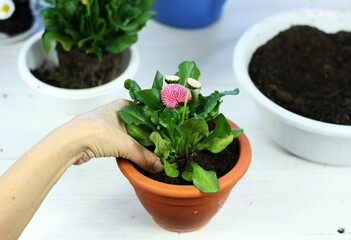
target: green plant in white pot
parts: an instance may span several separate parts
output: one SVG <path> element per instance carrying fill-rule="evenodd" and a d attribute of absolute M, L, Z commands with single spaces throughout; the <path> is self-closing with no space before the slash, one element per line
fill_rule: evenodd
<path fill-rule="evenodd" d="M 20 54 L 19 65 L 21 75 L 31 86 L 42 92 L 46 89 L 44 94 L 48 94 L 57 98 L 91 99 L 92 96 L 100 95 L 100 91 L 104 90 L 114 92 L 116 98 L 117 89 L 122 88 L 123 83 L 111 83 L 120 78 L 124 79 L 133 77 L 137 69 L 138 63 L 138 54 L 134 45 L 137 41 L 139 32 L 154 15 L 152 9 L 154 1 L 130 0 L 51 0 L 45 0 L 47 5 L 43 12 L 43 16 L 45 28 L 44 32 L 39 34 L 25 44 Z M 80 112 L 112 99 L 111 96 L 108 100 L 100 101 L 91 100 L 88 108 L 76 108 Z M 64 90 L 80 89 L 79 94 L 88 91 L 84 96 L 77 96 L 78 92 L 67 91 L 60 93 Z M 27 69 L 22 69 L 22 65 L 28 66 Z M 91 105 L 92 102 L 97 104 Z"/>
<path fill-rule="evenodd" d="M 59 64 L 58 79 L 49 79 L 53 81 L 57 80 L 60 87 L 77 88 L 85 88 L 82 86 L 96 86 L 109 81 L 117 76 L 122 71 L 123 55 L 125 51 L 138 41 L 138 32 L 144 27 L 146 23 L 154 14 L 151 10 L 153 6 L 153 1 L 131 0 L 84 0 L 80 1 L 76 0 L 45 0 L 50 6 L 43 11 L 45 30 L 42 38 L 44 45 L 45 52 L 49 52 L 52 43 L 57 41 L 56 49 L 58 56 Z"/>

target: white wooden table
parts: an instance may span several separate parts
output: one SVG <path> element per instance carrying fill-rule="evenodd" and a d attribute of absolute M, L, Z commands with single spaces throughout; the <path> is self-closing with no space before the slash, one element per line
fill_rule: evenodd
<path fill-rule="evenodd" d="M 325 166 L 305 161 L 288 153 L 274 143 L 263 131 L 264 127 L 260 121 L 251 102 L 242 92 L 238 97 L 225 97 L 222 110 L 228 117 L 244 128 L 253 148 L 253 157 L 251 166 L 248 172 L 232 192 L 228 200 L 222 209 L 207 226 L 195 232 L 179 234 L 167 231 L 156 225 L 140 204 L 131 186 L 119 171 L 113 158 L 92 160 L 87 164 L 70 168 L 51 192 L 22 235 L 21 239 L 37 240 L 42 239 L 208 239 L 272 240 L 293 239 L 351 240 L 351 168 Z M 297 0 L 293 1 L 255 0 L 228 0 L 221 18 L 215 25 L 199 30 L 187 30 L 171 28 L 153 21 L 143 30 L 137 44 L 141 57 L 141 66 L 135 79 L 144 87 L 150 85 L 156 70 L 160 70 L 163 74 L 172 74 L 176 72 L 178 63 L 184 60 L 195 60 L 202 72 L 202 81 L 205 93 L 217 89 L 222 90 L 236 88 L 236 83 L 232 70 L 232 52 L 238 38 L 251 25 L 261 19 L 284 10 L 306 7 L 324 7 L 351 10 L 350 0 Z M 20 79 L 16 65 L 17 54 L 23 42 L 0 47 L 0 173 L 4 172 L 12 163 L 32 145 L 54 128 L 73 117 L 49 108 L 39 101 L 37 95 Z M 342 228 L 346 231 L 342 234 L 337 231 Z M 128 97 L 124 95 L 115 97 Z"/>

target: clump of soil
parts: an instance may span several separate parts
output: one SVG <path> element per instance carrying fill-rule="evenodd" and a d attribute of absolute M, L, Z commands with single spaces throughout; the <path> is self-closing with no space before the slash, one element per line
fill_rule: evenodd
<path fill-rule="evenodd" d="M 74 46 L 70 52 L 65 52 L 59 43 L 56 47 L 58 58 L 58 66 L 45 66 L 45 63 L 38 68 L 31 71 L 34 76 L 47 84 L 61 88 L 72 89 L 82 89 L 94 87 L 107 83 L 119 76 L 126 68 L 130 59 L 130 49 L 118 54 L 114 54 L 105 52 L 102 59 L 99 59 L 95 54 L 87 54 L 82 50 Z"/>
<path fill-rule="evenodd" d="M 8 19 L 4 20 L 0 20 L 0 32 L 7 34 L 9 36 L 13 36 L 21 33 L 24 32 L 29 29 L 32 25 L 34 21 L 34 19 L 30 5 L 29 1 L 24 2 L 20 2 L 14 1 L 15 6 L 15 10 L 12 16 Z"/>
<path fill-rule="evenodd" d="M 200 166 L 206 170 L 211 170 L 216 172 L 218 178 L 222 177 L 227 173 L 234 167 L 238 160 L 239 156 L 239 143 L 236 138 L 228 147 L 218 154 L 214 154 L 208 151 L 203 151 L 192 157 L 191 161 L 192 160 L 199 164 Z M 150 173 L 142 169 L 134 164 L 135 167 L 143 174 L 155 180 L 166 183 L 177 185 L 192 185 L 192 183 L 185 180 L 180 176 L 176 178 L 168 177 L 164 172 L 156 173 Z"/>
<path fill-rule="evenodd" d="M 305 117 L 324 122 L 345 125 L 351 125 L 351 33 L 343 31 L 333 34 L 328 34 L 316 28 L 308 26 L 293 26 L 290 28 L 280 33 L 265 44 L 257 49 L 252 58 L 249 65 L 249 74 L 252 80 L 259 90 L 270 99 L 282 107 Z"/>

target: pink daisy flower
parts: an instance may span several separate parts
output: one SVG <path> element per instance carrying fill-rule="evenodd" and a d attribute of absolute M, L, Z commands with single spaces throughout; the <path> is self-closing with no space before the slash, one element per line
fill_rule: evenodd
<path fill-rule="evenodd" d="M 170 108 L 175 108 L 180 102 L 184 102 L 189 91 L 189 89 L 179 84 L 167 84 L 161 91 L 161 99 L 164 105 Z M 189 101 L 190 101 L 192 96 L 189 93 L 188 100 Z"/>

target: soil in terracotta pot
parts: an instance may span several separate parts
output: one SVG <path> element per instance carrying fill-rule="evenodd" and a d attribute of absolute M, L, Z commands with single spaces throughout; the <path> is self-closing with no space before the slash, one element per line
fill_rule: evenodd
<path fill-rule="evenodd" d="M 224 150 L 218 154 L 214 154 L 208 151 L 199 152 L 197 155 L 193 156 L 191 160 L 192 160 L 199 164 L 203 168 L 207 170 L 211 170 L 216 172 L 218 178 L 222 177 L 227 173 L 234 167 L 238 160 L 239 156 L 239 144 L 237 138 Z M 150 173 L 146 171 L 141 169 L 141 168 L 134 164 L 134 165 L 140 172 L 149 177 L 155 180 L 166 183 L 178 185 L 192 185 L 192 182 L 189 182 L 180 177 L 175 178 L 169 177 L 163 172 L 157 173 Z"/>
<path fill-rule="evenodd" d="M 300 115 L 323 122 L 345 125 L 351 125 L 351 33 L 343 31 L 333 34 L 328 34 L 309 26 L 294 26 L 282 32 L 256 50 L 249 65 L 249 74 L 254 83 L 263 94 L 282 107 Z"/>
<path fill-rule="evenodd" d="M 0 20 L 0 32 L 4 33 L 10 36 L 16 35 L 25 31 L 29 29 L 32 25 L 34 21 L 34 17 L 33 17 L 31 8 L 30 7 L 29 1 L 25 2 L 14 2 L 15 6 L 15 10 L 12 16 L 8 19 L 4 20 Z"/>
<path fill-rule="evenodd" d="M 126 68 L 130 59 L 130 49 L 118 54 L 105 53 L 100 61 L 97 56 L 92 54 L 87 54 L 75 47 L 69 52 L 64 51 L 60 45 L 57 45 L 56 49 L 58 57 L 59 66 L 51 66 L 47 67 L 45 62 L 43 65 L 36 69 L 31 70 L 32 74 L 37 78 L 50 85 L 62 88 L 71 89 L 82 89 L 94 87 L 107 83 L 119 76 Z"/>

